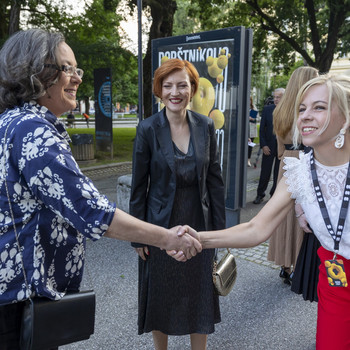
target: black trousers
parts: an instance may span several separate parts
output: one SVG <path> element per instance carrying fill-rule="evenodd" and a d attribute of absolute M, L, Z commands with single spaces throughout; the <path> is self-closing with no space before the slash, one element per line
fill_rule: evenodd
<path fill-rule="evenodd" d="M 252 151 L 253 151 L 253 147 L 249 146 L 248 147 L 248 159 L 252 158 L 251 157 Z M 254 138 L 251 138 L 251 142 L 254 142 Z"/>
<path fill-rule="evenodd" d="M 23 313 L 24 302 L 17 303 L 0 306 L 0 350 L 20 350 L 19 339 L 20 341 L 20 333 L 22 313 Z M 57 348 L 49 350 L 55 350 L 59 348 Z"/>
<path fill-rule="evenodd" d="M 272 152 L 271 154 L 267 156 L 268 155 L 263 154 L 262 159 L 261 170 L 259 182 L 257 190 L 257 195 L 263 197 L 265 196 L 265 192 L 268 186 L 268 184 L 270 180 L 272 169 L 274 166 L 273 173 L 273 185 L 270 191 L 270 195 L 272 196 L 276 188 L 278 176 L 280 161 L 277 156 L 277 152 Z"/>

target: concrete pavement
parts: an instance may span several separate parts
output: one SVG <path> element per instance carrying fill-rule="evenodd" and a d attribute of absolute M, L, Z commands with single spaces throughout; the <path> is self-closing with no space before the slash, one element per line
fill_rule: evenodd
<path fill-rule="evenodd" d="M 236 257 L 238 269 L 238 278 L 232 291 L 227 297 L 220 297 L 222 322 L 216 326 L 216 332 L 208 336 L 208 350 L 315 350 L 315 337 L 317 304 L 304 301 L 302 297 L 290 291 L 290 287 L 284 284 L 279 277 L 279 267 L 266 260 L 268 241 L 257 247 L 248 249 L 233 249 L 232 251 Z M 153 349 L 152 334 L 137 335 L 137 257 L 129 243 L 103 238 L 97 242 L 88 242 L 86 257 L 86 268 L 83 281 L 83 289 L 95 289 L 97 299 L 95 334 L 88 340 L 65 346 L 59 349 L 68 350 L 130 350 Z M 116 185 L 118 176 L 131 173 L 131 163 L 123 163 L 113 167 L 92 167 L 83 171 L 93 179 L 97 188 L 112 200 L 116 201 Z M 256 189 L 260 173 L 259 163 L 257 168 L 252 167 L 247 170 L 247 206 L 241 210 L 241 222 L 247 221 L 257 213 L 266 202 L 258 205 L 251 204 L 256 195 Z M 179 337 L 169 337 L 169 350 L 181 350 L 190 349 L 189 335 Z"/>

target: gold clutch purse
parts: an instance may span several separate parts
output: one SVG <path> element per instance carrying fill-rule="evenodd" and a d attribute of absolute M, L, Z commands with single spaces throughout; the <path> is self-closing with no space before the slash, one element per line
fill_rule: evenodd
<path fill-rule="evenodd" d="M 213 263 L 213 280 L 215 292 L 219 295 L 226 296 L 232 289 L 236 280 L 237 274 L 237 269 L 236 262 L 234 257 L 231 253 L 229 249 L 227 249 L 227 252 L 223 258 L 219 262 L 215 259 Z"/>

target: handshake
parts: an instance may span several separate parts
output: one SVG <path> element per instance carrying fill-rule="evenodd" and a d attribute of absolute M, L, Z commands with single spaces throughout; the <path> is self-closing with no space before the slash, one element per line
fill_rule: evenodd
<path fill-rule="evenodd" d="M 168 230 L 169 234 L 164 246 L 161 246 L 160 248 L 167 251 L 167 254 L 172 257 L 178 261 L 184 262 L 190 259 L 202 251 L 202 244 L 201 246 L 199 235 L 196 230 L 187 225 L 182 226 L 176 226 Z M 146 255 L 148 255 L 148 248 L 149 247 L 145 246 L 141 248 L 135 248 L 140 257 L 144 260 L 146 260 Z"/>

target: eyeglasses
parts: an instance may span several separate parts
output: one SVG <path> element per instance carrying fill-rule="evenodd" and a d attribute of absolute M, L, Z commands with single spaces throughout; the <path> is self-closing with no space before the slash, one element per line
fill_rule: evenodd
<path fill-rule="evenodd" d="M 80 78 L 82 78 L 84 74 L 84 72 L 82 69 L 69 65 L 63 65 L 59 66 L 52 64 L 45 64 L 44 67 L 48 68 L 52 68 L 57 70 L 59 71 L 63 71 L 68 77 L 72 76 L 76 73 Z"/>

